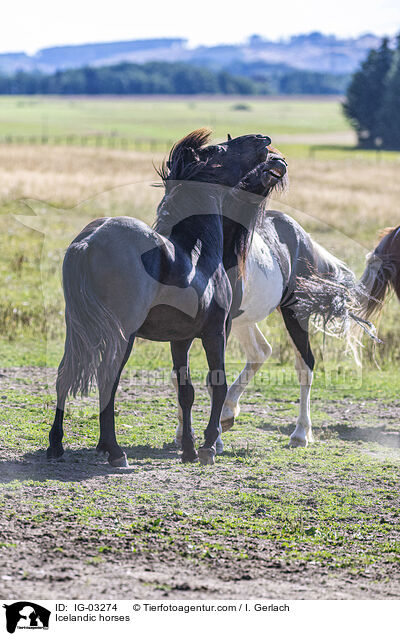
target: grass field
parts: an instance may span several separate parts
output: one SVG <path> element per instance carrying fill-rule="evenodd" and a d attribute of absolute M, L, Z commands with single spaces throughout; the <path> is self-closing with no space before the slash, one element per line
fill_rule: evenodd
<path fill-rule="evenodd" d="M 167 378 L 170 365 L 169 346 L 141 341 L 135 347 L 117 399 L 117 430 L 132 467 L 126 471 L 112 470 L 93 454 L 98 431 L 96 397 L 70 401 L 67 414 L 66 463 L 48 465 L 43 457 L 54 408 L 54 373 L 62 352 L 64 329 L 60 270 L 64 248 L 87 221 L 97 216 L 128 214 L 151 223 L 161 191 L 150 186 L 156 180 L 153 165 L 162 161 L 163 154 L 108 149 L 4 144 L 0 146 L 0 417 L 1 458 L 0 593 L 5 597 L 143 598 L 147 597 L 400 598 L 399 492 L 400 334 L 398 303 L 390 301 L 384 311 L 379 328 L 384 344 L 375 350 L 367 345 L 361 371 L 344 355 L 341 343 L 312 337 L 318 364 L 311 405 L 317 443 L 307 449 L 288 450 L 287 441 L 296 417 L 299 390 L 293 376 L 290 347 L 277 314 L 261 325 L 274 349 L 272 359 L 242 399 L 242 413 L 234 429 L 225 435 L 226 452 L 212 469 L 183 465 L 171 444 L 175 420 L 175 399 Z M 0 135 L 111 133 L 173 141 L 197 126 L 211 125 L 217 138 L 251 132 L 267 132 L 286 153 L 291 181 L 290 192 L 273 201 L 273 207 L 292 213 L 325 247 L 347 261 L 359 275 L 382 227 L 399 224 L 398 154 L 350 151 L 353 138 L 336 101 L 307 100 L 94 100 L 6 98 L 0 100 Z M 192 353 L 196 387 L 195 430 L 200 439 L 209 409 L 204 387 L 205 360 L 197 343 Z M 227 368 L 232 379 L 243 361 L 237 344 L 230 342 Z M 251 110 L 233 110 L 233 104 L 246 101 Z M 332 147 L 309 154 L 312 144 Z M 328 371 L 338 369 L 337 382 L 329 381 Z"/>
<path fill-rule="evenodd" d="M 131 98 L 126 99 L 33 97 L 1 97 L 0 102 L 0 135 L 19 135 L 42 134 L 53 135 L 113 133 L 120 136 L 146 137 L 168 141 L 180 138 L 185 132 L 201 126 L 212 127 L 217 137 L 225 137 L 228 130 L 233 136 L 268 129 L 272 135 L 296 135 L 328 133 L 348 133 L 350 129 L 341 113 L 338 100 L 291 99 L 283 100 L 270 99 L 234 98 L 199 99 L 195 97 L 165 99 Z"/>

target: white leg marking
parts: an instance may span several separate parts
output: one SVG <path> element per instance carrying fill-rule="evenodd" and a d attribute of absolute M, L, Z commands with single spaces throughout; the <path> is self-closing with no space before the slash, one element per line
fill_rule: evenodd
<path fill-rule="evenodd" d="M 247 363 L 228 391 L 221 417 L 222 424 L 239 416 L 240 411 L 239 400 L 245 389 L 258 370 L 269 356 L 272 354 L 272 348 L 256 324 L 246 325 L 238 327 L 233 324 L 232 331 L 238 339 L 245 352 Z"/>
<path fill-rule="evenodd" d="M 294 432 L 290 435 L 290 446 L 295 447 L 305 447 L 314 441 L 312 433 L 312 426 L 310 414 L 310 395 L 313 378 L 313 373 L 304 361 L 294 344 L 295 352 L 295 365 L 300 384 L 300 401 L 299 414 Z"/>

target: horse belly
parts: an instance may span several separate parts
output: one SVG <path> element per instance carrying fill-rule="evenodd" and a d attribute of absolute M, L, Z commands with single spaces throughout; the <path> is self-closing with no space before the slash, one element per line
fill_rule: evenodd
<path fill-rule="evenodd" d="M 241 314 L 234 321 L 235 325 L 239 326 L 243 324 L 252 323 L 256 323 L 262 320 L 274 311 L 280 303 L 283 293 L 284 283 L 281 270 L 276 260 L 267 248 L 256 244 L 255 249 L 251 251 L 247 263 L 243 292 L 243 296 L 240 308 Z"/>
<path fill-rule="evenodd" d="M 203 326 L 203 320 L 197 315 L 192 317 L 185 312 L 168 305 L 160 304 L 152 308 L 137 333 L 139 337 L 155 341 L 171 341 L 184 340 L 200 336 Z"/>

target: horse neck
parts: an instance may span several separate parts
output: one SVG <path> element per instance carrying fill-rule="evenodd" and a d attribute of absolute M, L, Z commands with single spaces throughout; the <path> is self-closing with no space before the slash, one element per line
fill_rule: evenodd
<path fill-rule="evenodd" d="M 390 277 L 393 288 L 400 301 L 400 225 L 391 231 L 388 236 L 389 240 L 386 242 L 383 256 L 388 265 L 388 276 Z"/>
<path fill-rule="evenodd" d="M 166 193 L 158 208 L 155 230 L 168 238 L 186 252 L 191 253 L 195 246 L 201 247 L 202 254 L 210 254 L 222 261 L 223 253 L 223 229 L 221 211 L 222 200 L 225 194 L 224 188 L 220 185 L 193 182 L 169 183 Z"/>
<path fill-rule="evenodd" d="M 240 260 L 244 264 L 253 234 L 256 223 L 260 212 L 260 206 L 264 200 L 261 196 L 243 191 L 234 191 L 227 194 L 223 203 L 223 259 L 225 270 L 238 265 Z"/>
<path fill-rule="evenodd" d="M 386 289 L 391 285 L 400 301 L 400 225 L 389 231 L 380 242 L 373 253 L 376 259 L 371 259 L 365 271 L 369 268 L 375 270 L 375 278 L 381 281 L 381 286 L 384 285 Z"/>

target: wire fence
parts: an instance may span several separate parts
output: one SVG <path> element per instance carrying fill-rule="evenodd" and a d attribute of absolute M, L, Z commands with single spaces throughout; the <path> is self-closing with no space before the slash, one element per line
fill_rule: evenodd
<path fill-rule="evenodd" d="M 11 134 L 0 136 L 0 145 L 60 146 L 67 146 L 95 148 L 102 148 L 148 152 L 168 153 L 174 144 L 176 140 L 147 137 L 133 137 L 121 136 L 115 132 L 108 134 L 71 134 L 49 135 L 44 133 L 33 135 L 19 135 Z M 400 160 L 400 152 L 386 152 L 379 148 L 367 151 L 356 147 L 337 145 L 323 145 L 309 145 L 308 150 L 308 156 L 313 159 L 333 158 L 343 156 L 354 159 L 362 158 L 379 161 L 388 155 L 392 159 Z"/>
<path fill-rule="evenodd" d="M 116 135 L 106 135 L 102 134 L 88 135 L 69 134 L 59 135 L 9 135 L 0 136 L 0 144 L 7 145 L 36 145 L 90 147 L 95 148 L 107 148 L 124 150 L 169 152 L 174 143 L 174 140 L 164 140 L 152 138 L 140 137 L 127 137 Z"/>

